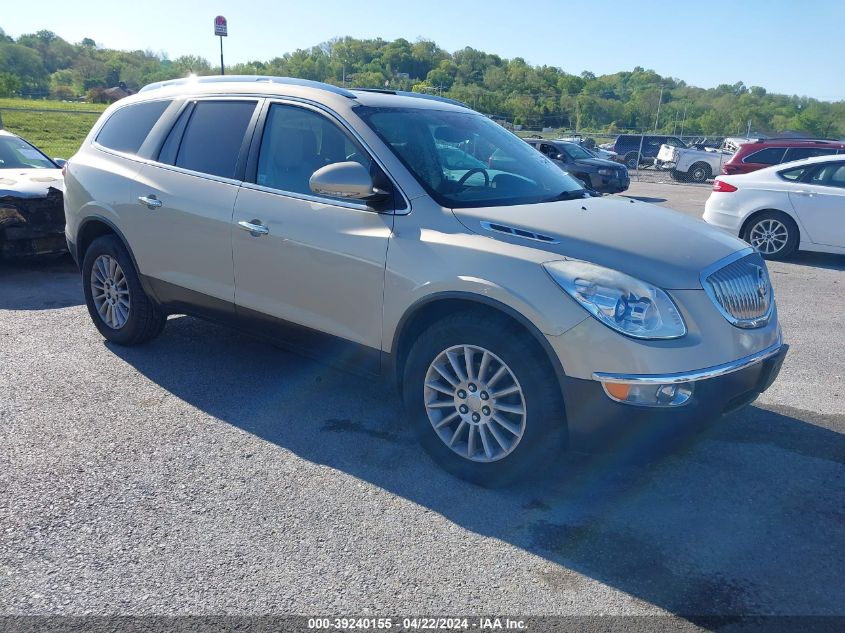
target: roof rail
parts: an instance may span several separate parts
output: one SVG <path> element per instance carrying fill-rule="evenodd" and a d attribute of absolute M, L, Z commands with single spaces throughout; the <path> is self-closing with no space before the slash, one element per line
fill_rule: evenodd
<path fill-rule="evenodd" d="M 422 93 L 375 88 L 355 88 L 359 91 L 410 97 L 418 98 L 446 103 L 466 108 L 470 108 L 468 105 L 460 101 L 444 97 Z"/>
<path fill-rule="evenodd" d="M 254 75 L 215 75 L 211 76 L 201 76 L 180 78 L 151 83 L 141 88 L 139 92 L 153 90 L 164 87 L 200 83 L 260 82 L 307 87 L 325 91 L 353 99 L 357 98 L 353 93 L 346 89 L 326 83 L 303 79 L 286 77 Z"/>
<path fill-rule="evenodd" d="M 770 138 L 763 138 L 758 140 L 757 142 L 783 141 L 802 142 L 814 142 L 837 143 L 842 143 L 842 141 L 836 139 L 805 137 L 774 137 Z"/>

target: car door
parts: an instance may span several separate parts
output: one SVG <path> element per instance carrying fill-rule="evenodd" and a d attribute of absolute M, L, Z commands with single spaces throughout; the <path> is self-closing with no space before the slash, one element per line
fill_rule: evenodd
<path fill-rule="evenodd" d="M 845 161 L 841 162 L 837 161 L 818 167 L 802 182 L 796 183 L 794 189 L 790 190 L 789 198 L 811 241 L 818 244 L 845 248 Z"/>
<path fill-rule="evenodd" d="M 199 302 L 214 299 L 225 301 L 233 311 L 234 291 L 231 236 L 232 215 L 240 184 L 239 163 L 244 164 L 259 99 L 224 99 L 212 98 L 188 102 L 167 137 L 157 157 L 142 168 L 133 185 L 133 198 L 138 210 L 133 216 L 133 248 L 140 269 L 150 280 L 161 300 Z"/>
<path fill-rule="evenodd" d="M 352 160 L 377 170 L 367 152 L 336 120 L 315 107 L 279 101 L 267 104 L 251 155 L 249 182 L 245 182 L 238 196 L 233 221 L 233 248 L 236 311 L 247 318 L 253 317 L 272 328 L 266 317 L 336 336 L 336 342 L 350 342 L 376 352 L 381 348 L 384 275 L 388 240 L 393 224 L 392 208 L 377 211 L 363 202 L 316 195 L 310 189 L 309 180 L 314 171 L 328 164 Z M 304 331 L 286 342 L 301 347 L 312 333 Z M 284 329 L 275 328 L 281 336 Z M 347 353 L 339 348 L 338 355 Z"/>

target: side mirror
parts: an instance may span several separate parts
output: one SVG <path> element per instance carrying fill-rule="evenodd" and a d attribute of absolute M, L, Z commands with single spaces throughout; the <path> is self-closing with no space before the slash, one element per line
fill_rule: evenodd
<path fill-rule="evenodd" d="M 358 162 L 349 161 L 329 164 L 315 171 L 309 181 L 310 188 L 314 193 L 336 197 L 370 201 L 374 201 L 382 199 L 389 194 L 376 188 L 369 172 Z"/>
<path fill-rule="evenodd" d="M 56 165 L 61 168 L 62 167 L 67 163 L 67 159 L 58 158 L 54 158 L 53 161 Z"/>

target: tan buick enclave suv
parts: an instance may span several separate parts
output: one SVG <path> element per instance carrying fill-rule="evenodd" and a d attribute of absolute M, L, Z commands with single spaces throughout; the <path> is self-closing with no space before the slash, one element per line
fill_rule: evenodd
<path fill-rule="evenodd" d="M 88 310 L 101 335 L 118 344 L 135 345 L 161 334 L 168 314 L 185 313 L 243 327 L 292 348 L 359 371 L 386 374 L 398 383 L 410 423 L 426 450 L 449 471 L 480 484 L 495 484 L 530 470 L 541 471 L 567 446 L 612 449 L 719 415 L 751 401 L 774 381 L 786 352 L 766 265 L 744 242 L 678 213 L 624 198 L 598 197 L 512 133 L 459 103 L 415 94 L 345 89 L 303 80 L 263 77 L 212 77 L 156 83 L 108 108 L 67 166 L 65 197 L 68 247 L 81 267 Z"/>

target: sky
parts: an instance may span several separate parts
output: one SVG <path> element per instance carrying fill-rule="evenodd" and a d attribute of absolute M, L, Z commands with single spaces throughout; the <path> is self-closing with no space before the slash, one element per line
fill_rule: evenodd
<path fill-rule="evenodd" d="M 89 36 L 103 47 L 163 51 L 172 59 L 184 54 L 197 54 L 219 64 L 219 42 L 213 35 L 213 18 L 220 13 L 229 20 L 229 37 L 224 39 L 225 64 L 268 59 L 301 48 L 307 48 L 334 37 L 431 39 L 450 52 L 469 46 L 506 58 L 521 57 L 531 64 L 556 66 L 576 75 L 587 69 L 597 75 L 643 67 L 706 88 L 743 81 L 747 86 L 759 85 L 771 92 L 808 96 L 824 100 L 845 100 L 845 65 L 841 51 L 845 18 L 845 0 L 753 0 L 657 1 L 533 0 L 526 2 L 495 0 L 430 0 L 415 2 L 408 0 L 313 0 L 309 2 L 285 0 L 216 0 L 199 2 L 188 0 L 60 0 L 42 0 L 34 5 L 6 0 L 0 15 L 0 28 L 13 37 L 47 28 L 73 43 Z"/>

